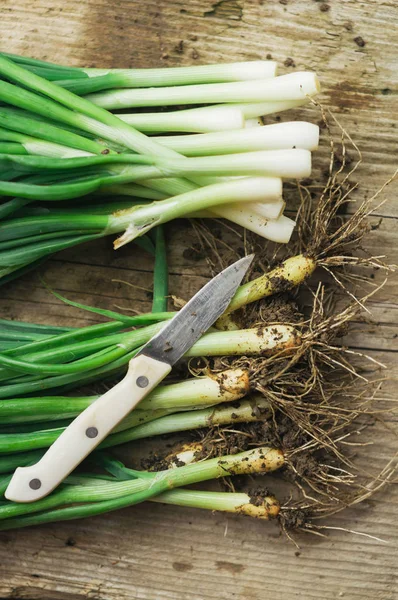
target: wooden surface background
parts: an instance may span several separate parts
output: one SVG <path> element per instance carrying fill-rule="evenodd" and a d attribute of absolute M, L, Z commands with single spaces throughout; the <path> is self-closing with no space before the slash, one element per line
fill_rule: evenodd
<path fill-rule="evenodd" d="M 383 538 L 388 544 L 333 529 L 327 539 L 299 536 L 300 551 L 280 535 L 276 526 L 236 517 L 148 504 L 91 519 L 0 534 L 0 598 L 74 600 L 85 598 L 100 600 L 220 600 L 355 599 L 392 600 L 398 598 L 397 564 L 398 493 L 393 485 L 387 491 L 329 521 L 333 527 L 351 529 Z M 330 0 L 324 3 L 311 0 L 168 0 L 162 1 L 106 0 L 0 0 L 0 49 L 72 65 L 115 67 L 201 64 L 209 62 L 274 58 L 281 64 L 280 73 L 298 69 L 316 69 L 323 85 L 322 101 L 331 108 L 358 144 L 364 156 L 358 176 L 360 197 L 365 197 L 381 186 L 397 166 L 397 111 L 398 11 L 394 0 Z M 93 246 L 88 245 L 59 254 L 40 271 L 48 282 L 71 299 L 107 308 L 118 306 L 147 310 L 152 268 L 151 259 L 129 246 L 114 254 L 108 239 Z M 359 325 L 351 336 L 351 345 L 365 349 L 387 365 L 392 378 L 384 393 L 396 401 L 398 315 L 396 279 L 392 278 L 371 304 L 373 322 Z M 92 322 L 94 317 L 61 304 L 44 290 L 36 273 L 0 289 L 0 316 L 46 323 L 80 325 Z M 197 240 L 187 223 L 182 222 L 169 227 L 170 292 L 186 299 L 210 277 L 205 261 L 186 259 L 182 250 Z M 390 262 L 398 263 L 397 184 L 388 190 L 389 201 L 379 212 L 383 219 L 366 245 L 374 254 L 387 254 Z M 379 422 L 372 428 L 366 460 L 369 467 L 381 467 L 396 446 L 393 417 L 387 427 Z M 319 168 L 326 160 L 326 152 L 320 152 L 314 163 Z M 319 118 L 305 110 L 307 118 Z M 128 281 L 132 287 L 114 280 Z"/>

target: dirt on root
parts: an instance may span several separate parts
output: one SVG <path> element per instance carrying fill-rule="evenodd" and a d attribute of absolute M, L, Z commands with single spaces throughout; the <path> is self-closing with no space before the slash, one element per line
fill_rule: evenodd
<path fill-rule="evenodd" d="M 261 506 L 264 504 L 264 500 L 269 496 L 270 496 L 270 492 L 268 488 L 259 486 L 260 487 L 256 487 L 249 489 L 248 488 L 247 494 L 248 493 L 250 500 L 249 499 L 251 505 L 257 506 Z"/>
<path fill-rule="evenodd" d="M 304 529 L 310 521 L 310 513 L 303 509 L 291 509 L 287 510 L 282 510 L 278 517 L 280 523 L 282 528 L 287 531 L 294 531 L 300 529 Z"/>
<path fill-rule="evenodd" d="M 281 280 L 278 284 L 281 293 L 275 294 L 269 297 L 248 305 L 243 309 L 236 310 L 233 314 L 233 321 L 241 328 L 252 328 L 256 326 L 266 326 L 270 324 L 294 324 L 299 323 L 302 319 L 302 315 L 299 310 L 296 301 L 293 296 L 285 291 L 290 289 L 288 283 L 282 277 L 274 278 Z"/>

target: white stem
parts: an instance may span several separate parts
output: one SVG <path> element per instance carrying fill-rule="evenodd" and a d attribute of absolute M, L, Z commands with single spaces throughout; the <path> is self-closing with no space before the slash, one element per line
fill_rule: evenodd
<path fill-rule="evenodd" d="M 141 156 L 142 162 L 128 164 L 124 163 L 110 165 L 108 169 L 118 180 L 114 183 L 129 183 L 135 181 L 143 181 L 157 178 L 162 179 L 177 176 L 203 176 L 201 184 L 213 184 L 212 175 L 226 177 L 231 176 L 235 182 L 239 182 L 243 176 L 250 177 L 292 178 L 298 179 L 308 177 L 311 172 L 311 153 L 307 150 L 295 149 L 293 150 L 277 150 L 250 152 L 238 154 L 220 155 L 208 157 L 199 157 L 168 159 L 149 156 Z M 227 183 L 232 180 L 227 179 Z"/>
<path fill-rule="evenodd" d="M 240 103 L 291 100 L 301 100 L 308 96 L 316 95 L 320 90 L 319 82 L 315 73 L 309 72 L 295 72 L 275 78 L 228 83 L 196 85 L 145 89 L 123 89 L 107 91 L 86 96 L 91 101 L 98 106 L 108 109 L 154 106 L 176 105 L 182 104 Z"/>
<path fill-rule="evenodd" d="M 259 505 L 252 503 L 249 495 L 244 493 L 228 492 L 218 492 L 184 489 L 174 489 L 149 499 L 149 501 L 193 508 L 208 509 L 206 510 L 229 512 L 261 519 L 268 520 L 277 517 L 280 511 L 280 506 L 277 500 L 272 496 L 264 497 L 263 502 Z"/>
<path fill-rule="evenodd" d="M 319 127 L 309 122 L 294 121 L 232 131 L 178 136 L 164 136 L 152 138 L 157 142 L 182 154 L 189 157 L 248 152 L 267 150 L 296 148 L 301 149 L 314 150 L 318 148 L 319 140 Z"/>
<path fill-rule="evenodd" d="M 244 211 L 246 213 L 260 217 L 261 221 L 271 219 L 278 219 L 282 214 L 285 208 L 285 202 L 281 199 L 275 202 L 249 203 L 234 203 L 232 206 L 220 207 L 228 212 L 223 213 L 226 219 L 226 215 L 230 215 L 231 219 L 238 218 L 238 215 L 234 215 L 236 210 Z"/>
<path fill-rule="evenodd" d="M 242 81 L 272 77 L 276 76 L 277 63 L 273 61 L 248 61 L 242 62 L 181 67 L 142 69 L 101 69 L 93 68 L 81 69 L 91 77 L 113 73 L 121 75 L 129 87 L 154 87 L 168 85 L 186 85 L 196 83 L 227 82 Z"/>
<path fill-rule="evenodd" d="M 237 154 L 221 155 L 209 157 L 199 157 L 176 159 L 154 159 L 154 163 L 165 176 L 176 175 L 199 175 L 204 174 L 208 175 L 235 176 L 233 175 L 263 176 L 287 178 L 305 178 L 311 174 L 311 155 L 310 151 L 302 149 L 277 150 L 250 152 Z M 239 178 L 234 180 L 238 182 Z"/>
<path fill-rule="evenodd" d="M 77 157 L 92 156 L 92 154 L 88 152 L 47 141 L 32 138 L 27 141 L 21 143 L 29 154 L 57 158 L 72 158 Z"/>
<path fill-rule="evenodd" d="M 240 212 L 260 217 L 261 230 L 264 224 L 264 219 L 279 219 L 285 208 L 285 203 L 282 199 L 272 200 L 274 199 L 267 200 L 260 203 L 241 203 L 237 202 L 233 204 L 225 206 L 219 207 L 222 212 L 223 218 L 229 218 L 231 216 L 230 220 L 239 224 L 245 227 L 245 224 L 241 220 L 247 217 L 240 217 Z M 219 216 L 212 209 L 205 211 L 199 211 L 189 215 L 190 218 L 214 218 Z"/>
<path fill-rule="evenodd" d="M 175 384 L 159 386 L 144 399 L 140 405 L 140 409 L 154 410 L 161 409 L 171 409 L 178 410 L 182 407 L 186 408 L 192 406 L 201 407 L 226 402 L 231 402 L 240 399 L 249 392 L 249 379 L 248 372 L 242 369 L 230 369 L 220 373 L 200 378 L 189 379 L 185 381 Z"/>
<path fill-rule="evenodd" d="M 245 118 L 249 120 L 264 116 L 271 114 L 282 112 L 286 110 L 293 109 L 304 105 L 310 103 L 310 97 L 314 96 L 317 92 L 309 94 L 303 98 L 299 99 L 267 101 L 250 103 L 226 104 L 218 105 L 217 108 L 228 107 L 233 107 L 241 110 Z"/>
<path fill-rule="evenodd" d="M 102 195 L 119 195 L 136 197 L 149 199 L 156 200 L 162 200 L 170 196 L 166 194 L 161 192 L 139 184 L 129 183 L 127 184 L 115 184 L 107 186 L 101 188 L 95 193 Z"/>
<path fill-rule="evenodd" d="M 245 126 L 245 120 L 242 111 L 237 108 L 226 106 L 219 107 L 207 107 L 161 113 L 150 113 L 122 114 L 118 115 L 120 119 L 144 133 L 175 132 L 206 132 L 241 129 Z"/>
<path fill-rule="evenodd" d="M 264 218 L 257 212 L 251 212 L 249 204 L 246 210 L 243 208 L 239 209 L 232 205 L 227 207 L 227 210 L 218 210 L 218 206 L 212 207 L 212 212 L 230 220 L 256 233 L 264 238 L 277 243 L 288 243 L 290 239 L 296 224 L 294 221 L 283 215 L 275 219 L 270 219 Z"/>
<path fill-rule="evenodd" d="M 148 139 L 143 134 L 139 135 L 135 130 L 130 131 L 129 125 L 119 120 L 120 125 L 112 127 L 106 126 L 84 115 L 79 115 L 81 126 L 84 130 L 93 132 L 97 135 L 100 133 L 105 139 L 109 139 L 141 153 L 152 153 L 156 155 L 167 156 L 177 156 L 174 151 Z M 170 194 L 184 193 L 193 185 L 189 182 L 184 180 L 171 180 L 169 179 L 158 182 L 148 180 L 145 184 L 155 189 Z M 122 239 L 116 243 L 116 246 L 130 240 L 128 235 L 122 237 Z M 196 185 L 203 185 L 201 178 L 195 178 Z"/>
<path fill-rule="evenodd" d="M 286 325 L 274 325 L 258 329 L 246 329 L 233 331 L 215 332 L 205 334 L 186 354 L 187 357 L 198 356 L 221 356 L 234 355 L 238 352 L 241 355 L 250 355 L 274 353 L 280 351 L 289 349 L 295 346 L 300 342 L 296 331 L 293 327 Z"/>
<path fill-rule="evenodd" d="M 286 204 L 282 199 L 275 202 L 250 203 L 246 204 L 246 210 L 251 211 L 261 216 L 265 219 L 278 219 L 282 214 L 285 208 Z M 240 207 L 240 203 L 235 203 L 232 208 Z"/>
<path fill-rule="evenodd" d="M 261 127 L 263 124 L 260 118 L 255 118 L 251 119 L 246 119 L 245 122 L 245 128 L 247 129 Z"/>
<path fill-rule="evenodd" d="M 115 247 L 117 248 L 145 233 L 155 225 L 205 209 L 215 205 L 226 204 L 236 202 L 262 202 L 269 194 L 270 187 L 274 186 L 280 190 L 280 180 L 273 181 L 263 177 L 245 178 L 212 185 L 201 188 L 161 201 L 155 202 L 145 206 L 137 207 L 124 211 L 120 211 L 109 218 L 108 226 L 105 234 L 127 230 L 115 243 Z"/>

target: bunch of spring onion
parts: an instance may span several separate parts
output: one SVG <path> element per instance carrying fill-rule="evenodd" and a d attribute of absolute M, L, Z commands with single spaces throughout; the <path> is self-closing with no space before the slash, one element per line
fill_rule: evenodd
<path fill-rule="evenodd" d="M 278 515 L 280 508 L 277 500 L 266 492 L 259 500 L 246 493 L 231 493 L 184 489 L 186 485 L 226 475 L 264 473 L 290 463 L 292 453 L 262 441 L 263 447 L 236 455 L 210 458 L 191 464 L 196 454 L 190 450 L 178 455 L 173 469 L 154 474 L 146 471 L 131 471 L 106 454 L 111 448 L 130 441 L 155 438 L 160 435 L 223 426 L 235 433 L 241 422 L 249 427 L 257 422 L 274 422 L 277 403 L 252 391 L 252 370 L 237 365 L 223 371 L 160 386 L 113 431 L 83 466 L 83 474 L 74 474 L 57 490 L 46 499 L 27 505 L 3 502 L 0 507 L 0 530 L 98 514 L 147 500 L 240 513 L 267 519 Z M 165 299 L 156 282 L 165 278 L 165 263 L 157 262 L 155 271 L 154 304 L 161 312 L 129 317 L 103 310 L 91 309 L 114 319 L 110 322 L 80 329 L 56 328 L 12 322 L 0 322 L 1 401 L 0 406 L 0 490 L 5 491 L 14 468 L 35 463 L 75 416 L 97 399 L 92 395 L 66 396 L 66 390 L 108 375 L 117 375 L 138 345 L 152 335 L 172 313 L 165 312 Z M 253 356 L 254 361 L 264 354 L 283 359 L 282 374 L 290 364 L 289 354 L 299 351 L 303 336 L 291 326 L 283 324 L 243 330 L 233 324 L 235 330 L 210 332 L 202 337 L 197 346 L 197 354 L 204 356 L 220 355 Z M 310 271 L 311 262 L 304 263 L 293 257 L 269 273 L 239 288 L 229 310 L 246 304 L 259 297 L 259 287 L 264 297 L 278 290 L 277 283 L 290 276 L 289 284 L 294 285 L 294 273 L 298 282 Z M 323 382 L 321 400 L 327 424 L 326 443 L 330 445 L 329 416 L 336 423 L 336 402 L 329 408 Z M 323 436 L 318 405 L 315 411 L 317 441 Z M 302 420 L 306 410 L 304 403 L 293 394 L 292 403 L 298 402 L 298 414 Z M 326 330 L 322 327 L 321 347 L 325 350 Z M 347 407 L 344 403 L 343 426 L 347 425 Z M 312 381 L 304 381 L 304 390 L 315 385 Z M 284 394 L 280 380 L 274 391 Z M 312 380 L 313 355 L 308 376 Z M 53 390 L 64 395 L 47 395 Z M 132 332 L 127 325 L 139 327 Z M 222 320 L 231 318 L 228 311 Z M 292 378 L 297 385 L 297 372 Z M 169 491 L 180 485 L 182 489 Z M 307 420 L 300 424 L 305 429 Z"/>
<path fill-rule="evenodd" d="M 318 126 L 304 122 L 290 122 L 264 126 L 252 121 L 262 115 L 285 110 L 308 102 L 320 89 L 315 74 L 306 72 L 275 77 L 277 65 L 270 61 L 172 69 L 114 70 L 110 71 L 72 68 L 4 54 L 0 58 L 0 193 L 5 199 L 0 205 L 0 276 L 5 280 L 36 264 L 55 251 L 106 235 L 122 234 L 115 242 L 115 248 L 144 235 L 154 227 L 177 217 L 224 217 L 276 242 L 287 243 L 295 223 L 283 214 L 282 179 L 307 177 L 311 170 L 311 153 L 318 145 Z M 154 113 L 112 114 L 109 110 L 128 107 L 167 107 L 177 105 L 204 104 L 200 108 Z M 151 251 L 150 240 L 142 236 L 141 242 Z M 170 132 L 184 135 L 161 135 Z"/>
<path fill-rule="evenodd" d="M 10 529 L 54 521 L 74 519 L 101 514 L 148 500 L 152 500 L 179 505 L 244 514 L 268 520 L 278 515 L 280 506 L 278 502 L 273 496 L 265 495 L 260 502 L 253 503 L 249 494 L 241 493 L 214 492 L 183 489 L 188 485 L 231 475 L 262 474 L 275 471 L 284 465 L 284 457 L 282 451 L 268 447 L 263 447 L 233 455 L 227 455 L 155 473 L 128 469 L 122 464 L 109 457 L 97 455 L 93 461 L 104 468 L 105 473 L 101 475 L 70 475 L 57 490 L 44 499 L 28 504 L 5 502 L 0 504 L 0 530 Z M 4 492 L 10 479 L 10 474 L 0 478 L 0 494 Z"/>
<path fill-rule="evenodd" d="M 284 461 L 282 452 L 274 448 L 262 448 L 236 455 L 207 460 L 159 474 L 128 470 L 109 457 L 104 458 L 103 450 L 136 440 L 209 427 L 261 421 L 270 417 L 270 405 L 264 397 L 250 393 L 249 373 L 245 369 L 237 368 L 159 386 L 111 433 L 89 459 L 95 466 L 106 466 L 107 475 L 71 475 L 59 489 L 43 500 L 27 505 L 4 502 L 0 508 L 0 530 L 98 514 L 150 499 L 166 503 L 239 513 L 265 519 L 276 517 L 279 512 L 279 502 L 267 493 L 261 501 L 253 503 L 249 494 L 203 491 L 173 488 L 229 475 L 265 473 L 280 468 Z M 0 404 L 0 494 L 4 493 L 14 469 L 37 461 L 75 416 L 96 400 L 97 396 L 61 396 L 31 395 L 33 389 L 42 390 L 63 383 L 56 377 L 29 377 L 7 370 L 3 374 L 8 384 L 2 389 L 12 395 L 19 386 L 21 396 L 17 398 L 5 393 Z M 76 330 L 65 331 L 13 322 L 0 324 L 0 345 L 9 349 L 2 352 L 2 358 L 23 354 L 25 365 L 34 365 L 39 369 L 43 367 L 40 358 L 45 356 L 53 362 L 69 360 L 59 364 L 76 370 L 68 380 L 75 385 L 82 382 L 77 366 L 80 360 L 71 361 L 72 356 L 81 346 L 83 354 L 99 344 L 100 335 L 108 343 L 119 341 L 124 346 L 123 333 L 111 334 L 126 326 L 121 322 L 112 322 Z M 240 331 L 238 336 L 224 332 L 210 333 L 202 337 L 193 355 L 272 352 L 286 347 L 278 329 L 260 335 L 257 330 Z M 134 332 L 147 335 L 152 326 L 144 326 Z M 28 350 L 47 346 L 48 350 L 34 353 Z M 144 319 L 136 317 L 138 325 L 152 316 L 143 314 Z M 90 342 L 89 335 L 96 335 Z"/>
<path fill-rule="evenodd" d="M 0 506 L 0 530 L 98 514 L 147 500 L 237 513 L 265 519 L 276 517 L 280 508 L 277 500 L 268 494 L 254 502 L 248 493 L 217 492 L 174 488 L 229 475 L 244 474 L 260 474 L 279 469 L 284 463 L 283 453 L 275 448 L 261 448 L 235 455 L 206 460 L 160 473 L 130 470 L 105 454 L 104 450 L 131 441 L 202 428 L 260 421 L 271 417 L 269 402 L 261 396 L 250 393 L 250 380 L 248 371 L 240 367 L 216 373 L 158 386 L 106 439 L 90 457 L 89 470 L 93 463 L 97 469 L 96 474 L 74 474 L 66 479 L 61 487 L 44 500 L 24 505 L 6 501 Z M 170 313 L 152 313 L 131 318 L 140 328 L 125 334 L 126 322 L 114 321 L 77 330 L 29 325 L 17 322 L 0 322 L 0 337 L 2 376 L 4 385 L 0 410 L 0 494 L 4 493 L 14 469 L 37 461 L 75 416 L 96 400 L 97 396 L 46 396 L 42 391 L 68 383 L 74 386 L 100 375 L 100 370 L 90 368 L 98 354 L 114 356 L 111 349 L 118 343 L 125 351 L 124 357 L 105 366 L 112 371 L 124 364 L 132 354 L 129 350 L 152 335 L 160 325 L 143 325 L 149 321 L 169 317 Z M 204 335 L 189 355 L 197 355 L 286 352 L 295 340 L 293 329 L 274 326 L 264 330 L 242 330 L 238 332 L 213 332 Z M 64 375 L 47 376 L 49 367 L 54 367 L 58 373 L 65 369 L 69 372 L 66 380 Z M 88 354 L 84 380 L 79 370 L 84 362 L 78 358 Z M 30 376 L 30 371 L 37 372 L 44 369 L 40 376 Z M 34 389 L 41 391 L 41 396 L 31 396 Z M 104 474 L 98 474 L 98 466 L 106 469 Z M 21 397 L 12 396 L 18 388 Z M 51 361 L 46 366 L 41 360 Z M 104 352 L 94 353 L 100 347 Z"/>
<path fill-rule="evenodd" d="M 150 499 L 177 504 L 238 513 L 268 519 L 279 515 L 279 504 L 273 496 L 267 495 L 253 503 L 249 494 L 169 489 L 231 474 L 262 473 L 278 469 L 284 462 L 282 451 L 274 448 L 263 448 L 236 455 L 203 461 L 160 474 L 129 470 L 103 454 L 104 450 L 136 440 L 199 429 L 263 421 L 271 416 L 270 403 L 263 397 L 251 392 L 250 374 L 247 369 L 233 368 L 159 386 L 115 429 L 89 459 L 103 466 L 113 475 L 72 475 L 59 489 L 44 500 L 24 506 L 5 501 L 0 509 L 0 530 L 51 521 L 97 514 Z M 76 416 L 97 399 L 97 395 L 67 396 L 66 392 L 79 386 L 122 373 L 130 359 L 139 349 L 174 313 L 166 312 L 167 278 L 167 264 L 164 258 L 164 242 L 160 228 L 156 240 L 153 307 L 151 313 L 129 317 L 105 310 L 91 309 L 113 320 L 102 324 L 76 329 L 39 326 L 11 321 L 0 321 L 0 492 L 4 493 L 14 469 L 36 462 Z M 300 342 L 299 332 L 287 324 L 268 327 L 230 331 L 212 331 L 204 335 L 186 355 L 194 356 L 284 355 Z"/>

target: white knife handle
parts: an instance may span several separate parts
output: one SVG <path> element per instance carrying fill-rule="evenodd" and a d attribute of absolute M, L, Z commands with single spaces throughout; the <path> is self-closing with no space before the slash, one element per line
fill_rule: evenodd
<path fill-rule="evenodd" d="M 144 355 L 140 355 L 130 361 L 128 372 L 123 380 L 98 399 L 80 414 L 65 430 L 50 447 L 40 461 L 33 466 L 17 468 L 5 493 L 6 499 L 18 502 L 32 502 L 46 496 L 74 470 L 82 461 L 151 390 L 170 372 L 171 367 L 167 364 Z"/>

